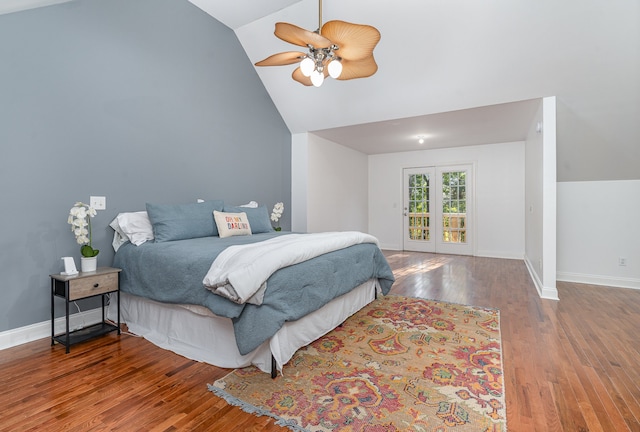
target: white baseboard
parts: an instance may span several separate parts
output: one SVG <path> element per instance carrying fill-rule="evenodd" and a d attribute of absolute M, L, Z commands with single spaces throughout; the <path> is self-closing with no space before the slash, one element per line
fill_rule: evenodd
<path fill-rule="evenodd" d="M 51 337 L 51 320 L 33 324 L 19 328 L 8 330 L 0 333 L 0 350 L 13 347 L 40 339 Z M 102 308 L 98 308 L 70 315 L 69 325 L 71 330 L 90 325 L 95 324 L 100 322 L 102 318 Z M 64 316 L 54 319 L 55 334 L 64 333 L 66 325 L 66 320 Z"/>
<path fill-rule="evenodd" d="M 557 288 L 553 287 L 545 287 L 540 279 L 534 269 L 535 268 L 528 257 L 525 254 L 524 261 L 540 297 L 544 299 L 559 300 Z"/>
<path fill-rule="evenodd" d="M 474 256 L 481 257 L 491 258 L 508 259 L 515 259 L 520 260 L 524 259 L 523 254 L 517 254 L 512 252 L 494 251 L 484 250 L 480 250 L 475 252 Z M 380 247 L 382 250 L 399 251 L 403 251 L 402 245 L 392 244 L 381 244 Z"/>
<path fill-rule="evenodd" d="M 640 279 L 615 277 L 609 276 L 595 275 L 564 272 L 557 272 L 557 280 L 561 281 L 578 283 L 623 288 L 640 289 Z"/>
<path fill-rule="evenodd" d="M 517 254 L 510 252 L 496 251 L 482 250 L 478 250 L 475 256 L 482 257 L 491 258 L 508 259 L 512 259 L 523 260 L 525 255 L 521 254 Z"/>

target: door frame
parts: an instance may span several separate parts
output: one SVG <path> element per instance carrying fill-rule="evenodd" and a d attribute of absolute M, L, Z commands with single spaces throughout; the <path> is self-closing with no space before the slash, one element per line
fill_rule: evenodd
<path fill-rule="evenodd" d="M 401 192 L 403 210 L 402 215 L 402 250 L 412 250 L 437 253 L 476 256 L 476 237 L 477 233 L 476 214 L 476 179 L 477 165 L 475 161 L 443 164 L 445 163 L 418 167 L 412 166 L 402 168 L 402 194 Z M 414 244 L 421 244 L 419 248 L 406 249 L 408 223 L 404 208 L 406 204 L 406 186 L 407 175 L 409 170 L 431 170 L 434 175 L 433 181 L 430 181 L 430 187 L 440 192 L 432 193 L 433 199 L 430 206 L 431 222 L 430 229 L 432 233 L 430 242 L 419 241 Z M 444 244 L 440 241 L 436 241 L 437 237 L 442 235 L 442 212 L 431 210 L 441 209 L 442 203 L 441 174 L 443 172 L 467 170 L 467 178 L 472 181 L 467 184 L 466 193 L 467 198 L 466 237 L 467 242 L 463 245 L 452 243 Z"/>
<path fill-rule="evenodd" d="M 408 185 L 407 180 L 409 175 L 414 174 L 420 174 L 422 173 L 430 175 L 429 182 L 430 194 L 433 190 L 433 186 L 435 182 L 436 172 L 436 168 L 432 166 L 426 167 L 418 167 L 402 168 L 402 174 L 403 178 L 402 183 L 402 204 L 403 210 L 402 227 L 403 233 L 402 244 L 403 250 L 423 252 L 436 252 L 435 232 L 434 228 L 435 220 L 433 216 L 433 210 L 437 204 L 433 195 L 430 196 L 429 228 L 430 234 L 430 240 L 412 240 L 409 236 L 409 219 L 408 197 L 406 194 L 408 190 Z M 411 244 L 411 249 L 406 247 Z"/>

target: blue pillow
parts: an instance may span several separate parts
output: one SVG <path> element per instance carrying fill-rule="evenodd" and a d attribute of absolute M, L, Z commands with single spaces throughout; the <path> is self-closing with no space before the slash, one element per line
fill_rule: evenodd
<path fill-rule="evenodd" d="M 251 228 L 251 233 L 254 234 L 269 232 L 273 231 L 270 220 L 270 217 L 266 206 L 259 206 L 255 208 L 246 207 L 224 206 L 224 212 L 236 213 L 245 212 L 247 216 L 249 224 Z"/>
<path fill-rule="evenodd" d="M 168 204 L 153 204 L 147 203 L 146 207 L 149 218 L 153 228 L 155 242 L 162 242 L 202 237 L 215 236 L 219 234 L 213 216 L 213 210 L 223 211 L 224 203 L 222 200 L 211 200 L 200 203 L 193 203 L 172 205 Z"/>

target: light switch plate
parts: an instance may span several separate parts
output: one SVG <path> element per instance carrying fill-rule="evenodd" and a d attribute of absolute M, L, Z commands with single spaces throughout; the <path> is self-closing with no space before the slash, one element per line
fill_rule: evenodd
<path fill-rule="evenodd" d="M 97 210 L 105 210 L 106 208 L 106 197 L 102 196 L 90 196 L 90 206 Z"/>

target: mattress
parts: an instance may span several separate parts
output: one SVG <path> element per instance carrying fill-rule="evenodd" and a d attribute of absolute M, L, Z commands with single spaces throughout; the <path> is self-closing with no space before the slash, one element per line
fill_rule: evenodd
<path fill-rule="evenodd" d="M 231 319 L 215 315 L 204 306 L 163 303 L 120 291 L 121 322 L 126 323 L 130 332 L 143 337 L 161 348 L 172 351 L 187 358 L 225 368 L 238 368 L 254 365 L 264 372 L 272 373 L 272 354 L 278 371 L 282 371 L 282 366 L 288 362 L 297 350 L 327 333 L 370 302 L 374 300 L 376 292 L 380 292 L 380 286 L 377 279 L 371 279 L 352 290 L 336 298 L 319 309 L 295 321 L 288 321 L 275 335 L 247 354 L 241 355 L 238 348 Z M 117 317 L 115 302 L 109 302 L 108 317 L 115 321 Z"/>
<path fill-rule="evenodd" d="M 122 269 L 120 276 L 120 291 L 164 303 L 202 305 L 216 315 L 232 319 L 238 347 L 242 354 L 250 353 L 275 334 L 285 322 L 295 321 L 318 309 L 370 279 L 378 277 L 381 290 L 384 294 L 388 293 L 393 282 L 393 274 L 384 256 L 376 244 L 370 243 L 357 244 L 280 268 L 266 280 L 267 286 L 262 304 L 236 303 L 205 288 L 203 284 L 203 279 L 217 256 L 230 246 L 237 246 L 261 242 L 277 235 L 273 232 L 254 235 L 227 238 L 207 237 L 156 243 L 146 243 L 140 246 L 126 244 L 120 247 L 114 258 L 114 266 Z"/>

